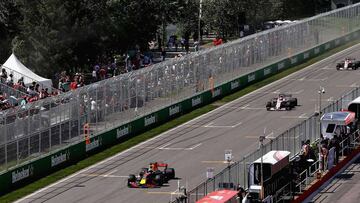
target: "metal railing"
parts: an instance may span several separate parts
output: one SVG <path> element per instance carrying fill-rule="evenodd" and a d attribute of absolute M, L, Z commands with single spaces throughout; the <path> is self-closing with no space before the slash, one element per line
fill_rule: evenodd
<path fill-rule="evenodd" d="M 310 166 L 299 174 L 299 183 L 295 185 L 295 189 L 294 192 L 301 193 L 303 192 L 303 188 L 304 188 L 313 182 L 316 178 L 316 173 L 320 171 L 320 161 L 318 160 L 315 162 Z M 349 152 L 356 147 L 360 145 L 359 141 L 357 142 L 360 138 L 359 130 L 355 131 L 357 132 L 352 133 L 345 138 L 340 142 L 340 146 L 339 153 L 340 151 L 339 158 L 339 159 L 347 155 L 346 151 L 347 152 Z M 328 166 L 325 170 L 329 170 Z"/>
<path fill-rule="evenodd" d="M 9 96 L 14 96 L 16 98 L 20 98 L 24 96 L 31 96 L 29 95 L 24 91 L 19 90 L 11 87 L 6 84 L 3 84 L 0 80 L 0 91 L 2 94 L 6 94 L 7 98 Z"/>
<path fill-rule="evenodd" d="M 142 69 L 101 81 L 55 97 L 51 97 L 3 112 L 0 121 L 0 171 L 59 148 L 82 140 L 82 126 L 86 123 L 90 123 L 92 136 L 98 134 L 181 101 L 210 89 L 209 77 L 213 77 L 216 86 L 279 61 L 360 29 L 360 3 L 351 6 L 339 9 L 291 24 L 262 32 L 249 36 L 218 46 L 187 55 L 178 59 L 173 59 Z M 295 153 L 299 148 L 294 138 L 300 130 L 316 123 L 310 121 L 299 128 L 293 128 L 285 134 L 274 140 L 273 145 L 268 145 L 268 148 L 291 148 L 290 152 Z M 246 169 L 243 166 L 232 166 L 230 170 L 242 172 Z M 256 152 L 245 159 L 251 161 L 260 154 Z M 313 139 L 316 134 L 305 134 Z M 239 182 L 243 183 L 247 181 L 242 178 Z"/>
<path fill-rule="evenodd" d="M 14 83 L 18 82 L 19 78 L 20 80 L 21 78 L 26 85 L 30 85 L 33 82 L 37 82 L 38 85 L 39 83 L 40 88 L 44 88 L 42 89 L 48 88 L 49 92 L 49 93 L 54 92 L 59 92 L 59 90 L 53 87 L 46 85 L 42 84 L 40 80 L 39 82 L 38 80 L 31 77 L 25 74 L 24 74 L 12 69 L 12 68 L 0 64 L 0 69 L 5 69 L 8 75 L 8 77 L 11 73 L 13 75 L 13 79 Z"/>
<path fill-rule="evenodd" d="M 203 197 L 207 194 L 218 189 L 219 187 L 219 183 L 225 182 L 229 182 L 229 177 L 231 177 L 230 181 L 235 185 L 241 184 L 245 188 L 249 187 L 247 178 L 249 165 L 256 160 L 261 157 L 261 149 L 256 150 L 230 166 L 224 169 L 213 178 L 205 180 L 205 181 L 187 193 L 188 202 L 190 203 L 195 202 Z M 274 139 L 268 141 L 263 148 L 263 155 L 272 150 L 285 150 L 291 152 L 291 158 L 293 158 L 299 154 L 302 145 L 302 141 L 309 140 L 313 143 L 318 141 L 320 137 L 319 133 L 319 117 L 314 115 L 283 133 Z M 331 103 L 321 111 L 325 113 L 336 111 L 347 108 L 349 102 L 360 96 L 360 89 L 357 87 L 343 96 L 338 100 Z M 310 178 L 313 178 L 315 173 L 319 170 L 318 161 L 309 166 L 308 170 L 302 172 L 304 177 L 297 186 L 300 186 L 310 182 Z M 346 139 L 351 139 L 351 143 L 359 142 L 360 138 L 351 136 Z M 343 144 L 343 150 L 352 144 L 347 145 Z"/>

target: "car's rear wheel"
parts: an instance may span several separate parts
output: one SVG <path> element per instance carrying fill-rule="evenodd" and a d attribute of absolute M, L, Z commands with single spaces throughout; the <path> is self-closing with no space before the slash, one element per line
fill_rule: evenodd
<path fill-rule="evenodd" d="M 289 100 L 287 103 L 286 101 L 285 108 L 287 110 L 291 110 L 292 106 L 291 107 L 291 103 Z"/>
<path fill-rule="evenodd" d="M 272 103 L 271 102 L 267 102 L 266 107 L 267 110 L 269 111 L 272 105 Z"/>
<path fill-rule="evenodd" d="M 127 184 L 129 188 L 131 185 L 130 183 L 136 182 L 136 176 L 134 174 L 130 174 L 128 178 L 128 181 Z"/>
<path fill-rule="evenodd" d="M 156 176 L 155 174 L 154 180 L 156 185 L 158 186 L 162 186 L 164 182 L 164 178 L 163 178 L 162 174 L 157 174 Z"/>
<path fill-rule="evenodd" d="M 168 179 L 174 179 L 175 177 L 175 169 L 173 168 L 166 168 L 164 171 L 165 174 Z"/>
<path fill-rule="evenodd" d="M 291 105 L 293 106 L 297 106 L 298 104 L 297 98 L 291 98 Z"/>

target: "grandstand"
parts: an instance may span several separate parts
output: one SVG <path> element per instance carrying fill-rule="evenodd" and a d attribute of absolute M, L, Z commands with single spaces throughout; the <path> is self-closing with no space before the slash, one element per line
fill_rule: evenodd
<path fill-rule="evenodd" d="M 91 136 L 98 134 L 183 100 L 238 77 L 258 70 L 265 65 L 274 63 L 351 32 L 357 28 L 359 21 L 349 21 L 349 18 L 356 18 L 347 10 L 340 10 L 269 30 L 239 39 L 226 44 L 186 55 L 180 58 L 172 59 L 138 70 L 97 82 L 62 94 L 21 105 L 2 111 L 0 130 L 0 163 L 5 169 L 24 161 L 78 141 L 83 140 L 83 126 L 89 123 Z M 343 21 L 353 25 L 344 28 Z M 249 83 L 253 78 L 248 78 Z"/>

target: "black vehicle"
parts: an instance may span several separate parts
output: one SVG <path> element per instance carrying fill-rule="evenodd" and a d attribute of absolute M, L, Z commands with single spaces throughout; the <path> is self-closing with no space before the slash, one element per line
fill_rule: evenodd
<path fill-rule="evenodd" d="M 272 111 L 279 110 L 290 110 L 297 106 L 298 104 L 297 98 L 292 97 L 292 95 L 290 94 L 279 94 L 278 97 L 274 98 L 267 102 L 266 107 L 267 110 L 269 111 L 274 110 Z"/>
<path fill-rule="evenodd" d="M 175 178 L 175 172 L 174 168 L 168 168 L 168 164 L 155 162 L 156 163 L 150 163 L 150 167 L 148 168 L 142 168 L 138 176 L 133 175 L 135 174 L 130 174 L 127 182 L 127 186 L 131 188 L 147 188 L 160 187 L 165 183 L 166 183 L 170 180 Z M 164 168 L 163 170 L 159 170 L 159 166 Z"/>
<path fill-rule="evenodd" d="M 357 70 L 360 66 L 360 61 L 356 61 L 355 59 L 346 58 L 348 59 L 345 59 L 344 61 L 337 63 L 336 68 L 338 70 Z"/>

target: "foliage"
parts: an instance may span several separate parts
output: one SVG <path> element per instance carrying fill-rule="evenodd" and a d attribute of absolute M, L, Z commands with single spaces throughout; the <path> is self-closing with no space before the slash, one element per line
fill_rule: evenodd
<path fill-rule="evenodd" d="M 11 40 L 15 37 L 19 30 L 18 28 L 19 14 L 18 9 L 16 5 L 13 0 L 2 0 L 0 3 L 0 45 L 1 49 L 0 54 L 0 60 L 3 61 L 11 54 Z"/>
<path fill-rule="evenodd" d="M 199 6 L 200 0 L 83 0 L 79 1 L 69 0 L 39 0 L 35 1 L 19 0 L 1 0 L 0 5 L 0 45 L 2 49 L 0 53 L 0 60 L 4 61 L 12 51 L 29 67 L 44 76 L 49 77 L 56 71 L 65 70 L 71 70 L 78 67 L 89 69 L 96 63 L 109 61 L 114 54 L 120 55 L 138 46 L 143 50 L 147 49 L 149 41 L 157 37 L 165 36 L 165 27 L 169 24 L 176 24 L 181 31 L 180 35 L 191 39 L 191 35 L 196 36 L 198 32 Z M 249 24 L 255 27 L 264 21 L 292 17 L 311 15 L 327 4 L 328 0 L 203 0 L 201 24 L 201 31 L 206 31 L 218 33 L 226 37 L 238 36 L 244 24 Z M 312 2 L 317 7 L 312 9 Z"/>

